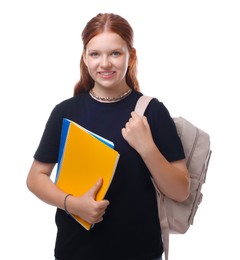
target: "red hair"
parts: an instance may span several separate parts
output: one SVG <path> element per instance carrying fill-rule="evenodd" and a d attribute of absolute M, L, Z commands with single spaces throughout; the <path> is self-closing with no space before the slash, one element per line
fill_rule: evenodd
<path fill-rule="evenodd" d="M 139 84 L 137 78 L 137 60 L 136 51 L 133 47 L 133 34 L 134 36 L 133 30 L 128 21 L 121 17 L 121 16 L 110 13 L 106 13 L 104 14 L 100 13 L 89 21 L 82 32 L 83 51 L 85 51 L 88 43 L 93 37 L 105 31 L 113 32 L 119 35 L 126 43 L 128 47 L 130 54 L 130 63 L 126 75 L 126 82 L 130 88 L 134 90 L 139 91 Z M 91 77 L 85 64 L 83 60 L 83 53 L 80 61 L 80 79 L 77 83 L 74 88 L 74 96 L 75 96 L 81 93 L 87 92 L 94 87 L 94 81 Z"/>

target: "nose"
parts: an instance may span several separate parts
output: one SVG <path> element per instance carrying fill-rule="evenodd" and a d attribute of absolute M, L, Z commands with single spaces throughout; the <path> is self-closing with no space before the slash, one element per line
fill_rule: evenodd
<path fill-rule="evenodd" d="M 104 55 L 103 57 L 102 55 L 101 63 L 101 67 L 106 68 L 110 67 L 111 65 L 111 63 L 109 57 Z"/>

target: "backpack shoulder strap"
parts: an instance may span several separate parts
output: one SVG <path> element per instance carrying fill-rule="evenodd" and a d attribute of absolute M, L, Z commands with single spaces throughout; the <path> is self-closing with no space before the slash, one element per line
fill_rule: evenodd
<path fill-rule="evenodd" d="M 168 260 L 169 248 L 169 228 L 168 224 L 167 215 L 166 211 L 163 205 L 164 201 L 163 196 L 159 190 L 158 189 L 155 183 L 153 178 L 151 178 L 152 181 L 156 191 L 157 200 L 158 212 L 159 218 L 162 234 L 163 243 L 164 249 L 165 260 Z M 138 115 L 142 117 L 148 105 L 153 98 L 153 97 L 142 95 L 138 100 L 135 107 L 135 113 L 136 111 Z"/>
<path fill-rule="evenodd" d="M 143 116 L 146 109 L 148 105 L 153 98 L 153 97 L 142 95 L 138 100 L 135 107 L 135 113 L 136 111 L 138 115 L 142 117 Z"/>

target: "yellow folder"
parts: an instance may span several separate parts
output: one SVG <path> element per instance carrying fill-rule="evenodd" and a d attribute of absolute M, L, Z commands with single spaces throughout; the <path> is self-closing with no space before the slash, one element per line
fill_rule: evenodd
<path fill-rule="evenodd" d="M 104 199 L 104 198 L 113 178 L 120 154 L 113 148 L 114 144 L 107 140 L 91 132 L 72 121 L 64 118 L 63 121 L 62 131 L 56 180 L 55 182 L 58 187 L 65 192 L 77 196 L 82 195 L 92 188 L 101 176 L 103 180 L 103 184 L 96 196 L 97 201 Z M 92 224 L 85 221 L 78 216 L 72 215 L 82 226 L 88 230 L 92 227 Z"/>

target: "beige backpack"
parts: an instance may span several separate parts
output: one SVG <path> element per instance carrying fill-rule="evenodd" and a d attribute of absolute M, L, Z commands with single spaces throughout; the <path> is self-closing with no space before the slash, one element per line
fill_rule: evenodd
<path fill-rule="evenodd" d="M 202 195 L 201 190 L 202 186 L 205 182 L 208 165 L 211 153 L 210 144 L 210 138 L 208 134 L 185 119 L 181 117 L 173 118 L 179 135 L 183 145 L 187 165 L 190 175 L 191 184 L 190 187 L 190 196 L 183 202 L 177 202 L 163 195 L 157 188 L 152 178 L 152 180 L 156 190 L 157 196 L 159 215 L 160 223 L 162 231 L 163 241 L 165 256 L 165 260 L 168 260 L 169 242 L 169 234 L 175 233 L 180 234 L 184 234 L 192 224 L 198 207 L 202 200 Z M 141 117 L 152 98 L 144 95 L 139 98 L 139 99 L 136 105 L 135 110 Z"/>

